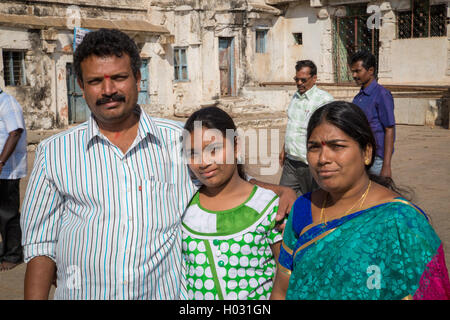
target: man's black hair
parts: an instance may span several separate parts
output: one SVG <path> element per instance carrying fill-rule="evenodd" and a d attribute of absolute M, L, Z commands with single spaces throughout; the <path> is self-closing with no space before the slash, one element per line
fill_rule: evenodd
<path fill-rule="evenodd" d="M 129 55 L 133 74 L 136 78 L 141 66 L 141 60 L 138 48 L 135 42 L 125 33 L 116 29 L 98 29 L 100 30 L 90 32 L 86 34 L 82 41 L 78 46 L 74 54 L 74 66 L 77 77 L 83 82 L 82 76 L 81 63 L 83 60 L 92 55 L 95 55 L 99 57 L 113 56 L 122 57 L 124 53 Z"/>
<path fill-rule="evenodd" d="M 299 60 L 301 61 L 297 61 L 296 66 L 295 65 L 296 72 L 300 71 L 301 69 L 305 67 L 309 67 L 310 69 L 310 75 L 313 76 L 317 75 L 317 68 L 313 61 L 309 60 Z"/>
<path fill-rule="evenodd" d="M 376 58 L 373 54 L 368 51 L 364 50 L 362 50 L 355 53 L 351 56 L 350 62 L 350 66 L 359 61 L 363 62 L 362 63 L 362 66 L 367 70 L 369 70 L 372 66 L 374 69 L 374 76 L 377 73 Z"/>

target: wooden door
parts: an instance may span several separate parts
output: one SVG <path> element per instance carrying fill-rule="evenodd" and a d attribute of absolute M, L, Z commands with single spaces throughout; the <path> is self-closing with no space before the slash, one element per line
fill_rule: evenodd
<path fill-rule="evenodd" d="M 233 38 L 219 38 L 219 61 L 220 83 L 220 92 L 221 96 L 232 96 L 235 94 L 234 85 L 234 71 Z"/>
<path fill-rule="evenodd" d="M 73 64 L 69 63 L 66 66 L 66 77 L 68 97 L 69 119 L 69 124 L 80 123 L 85 122 L 89 118 L 90 114 L 90 110 L 84 98 L 83 97 L 83 93 L 76 80 L 75 70 L 74 72 Z"/>

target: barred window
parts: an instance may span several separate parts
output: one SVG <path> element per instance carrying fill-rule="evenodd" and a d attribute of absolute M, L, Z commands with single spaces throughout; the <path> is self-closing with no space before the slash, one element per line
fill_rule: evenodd
<path fill-rule="evenodd" d="M 445 36 L 447 35 L 446 26 L 447 8 L 446 4 L 430 5 L 429 0 L 412 0 L 411 5 L 411 10 L 407 11 L 401 11 L 397 13 L 398 21 L 398 38 L 402 39 L 407 38 L 438 37 Z"/>
<path fill-rule="evenodd" d="M 188 79 L 188 68 L 186 54 L 186 48 L 182 48 L 178 47 L 174 49 L 174 77 L 175 81 L 187 81 Z"/>
<path fill-rule="evenodd" d="M 267 36 L 268 30 L 266 29 L 257 29 L 256 32 L 256 53 L 266 53 L 266 48 Z"/>
<path fill-rule="evenodd" d="M 26 85 L 25 67 L 24 56 L 24 51 L 8 50 L 3 50 L 3 69 L 5 85 L 8 86 L 22 86 Z"/>

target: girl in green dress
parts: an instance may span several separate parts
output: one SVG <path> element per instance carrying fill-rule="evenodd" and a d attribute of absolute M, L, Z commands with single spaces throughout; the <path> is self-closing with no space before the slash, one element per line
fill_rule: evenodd
<path fill-rule="evenodd" d="M 183 149 L 191 171 L 202 185 L 191 201 L 184 215 L 182 224 L 183 232 L 183 253 L 187 266 L 187 286 L 190 299 L 226 300 L 269 299 L 282 237 L 281 232 L 274 228 L 279 198 L 274 192 L 257 186 L 248 182 L 242 167 L 238 162 L 238 151 L 236 143 L 236 127 L 230 116 L 218 107 L 207 107 L 193 113 L 186 123 L 185 128 L 188 135 L 183 138 Z"/>

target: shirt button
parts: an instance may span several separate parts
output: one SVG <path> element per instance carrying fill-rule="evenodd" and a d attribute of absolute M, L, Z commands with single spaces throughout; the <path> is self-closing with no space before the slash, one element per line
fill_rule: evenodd
<path fill-rule="evenodd" d="M 213 242 L 214 245 L 217 246 L 218 246 L 220 242 L 219 241 L 218 239 L 214 239 Z"/>
<path fill-rule="evenodd" d="M 222 260 L 218 262 L 218 264 L 221 268 L 222 267 L 225 265 L 224 260 L 223 262 Z"/>

